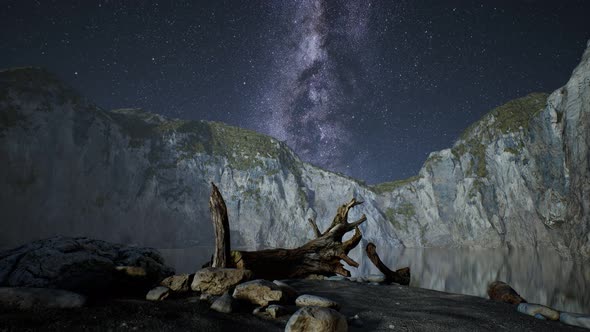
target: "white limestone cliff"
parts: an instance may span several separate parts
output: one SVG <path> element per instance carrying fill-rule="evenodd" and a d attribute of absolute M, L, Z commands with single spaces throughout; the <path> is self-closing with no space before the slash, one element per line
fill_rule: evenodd
<path fill-rule="evenodd" d="M 10 247 L 24 242 L 57 234 L 88 236 L 106 240 L 167 248 L 211 245 L 213 232 L 207 207 L 211 181 L 218 184 L 229 209 L 233 245 L 240 248 L 293 247 L 305 242 L 313 236 L 306 219 L 315 217 L 321 229 L 327 227 L 338 206 L 353 197 L 365 201 L 349 218 L 356 219 L 364 212 L 369 220 L 362 226 L 364 241 L 376 242 L 377 248 L 408 247 L 500 247 L 551 248 L 563 255 L 590 255 L 590 47 L 567 84 L 550 95 L 532 94 L 497 108 L 466 130 L 452 148 L 431 153 L 418 175 L 409 179 L 370 187 L 348 177 L 327 171 L 303 162 L 282 142 L 251 131 L 213 122 L 176 120 L 132 109 L 106 111 L 93 106 L 44 70 L 32 68 L 11 69 L 0 72 L 0 208 L 0 246 Z M 352 256 L 362 261 L 361 271 L 366 267 L 358 247 Z"/>

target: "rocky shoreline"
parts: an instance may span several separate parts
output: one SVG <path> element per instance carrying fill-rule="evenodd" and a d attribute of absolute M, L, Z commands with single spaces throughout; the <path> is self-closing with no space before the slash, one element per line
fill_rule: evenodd
<path fill-rule="evenodd" d="M 38 241 L 0 253 L 0 331 L 25 330 L 127 330 L 160 331 L 193 329 L 211 331 L 241 330 L 272 331 L 382 331 L 389 330 L 412 331 L 464 331 L 475 330 L 570 331 L 583 329 L 561 323 L 590 327 L 590 317 L 559 312 L 547 307 L 527 303 L 510 286 L 500 282 L 491 284 L 488 293 L 494 301 L 478 297 L 447 293 L 390 283 L 381 275 L 371 275 L 361 278 L 310 276 L 306 279 L 274 280 L 257 279 L 251 270 L 207 267 L 190 274 L 175 275 L 156 250 L 110 243 L 86 238 L 55 237 Z"/>
<path fill-rule="evenodd" d="M 588 331 L 584 329 L 555 322 L 541 320 L 518 313 L 515 306 L 472 296 L 461 295 L 403 286 L 389 285 L 376 285 L 346 281 L 320 280 L 285 280 L 287 284 L 303 293 L 329 298 L 340 304 L 340 312 L 347 318 L 349 331 L 486 331 Z M 171 298 L 157 302 L 140 299 L 113 299 L 89 302 L 85 307 L 70 309 L 57 309 L 5 310 L 0 312 L 0 331 L 26 330 L 44 331 L 71 330 L 158 331 L 187 330 L 220 331 L 284 331 L 289 315 L 276 319 L 244 312 L 225 314 L 210 309 L 210 304 L 195 295 L 184 298 Z"/>

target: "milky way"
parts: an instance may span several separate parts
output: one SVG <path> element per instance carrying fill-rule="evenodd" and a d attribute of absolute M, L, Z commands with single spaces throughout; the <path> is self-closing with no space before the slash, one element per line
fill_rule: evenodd
<path fill-rule="evenodd" d="M 275 47 L 272 73 L 268 79 L 268 85 L 263 96 L 267 102 L 263 110 L 271 121 L 261 123 L 261 130 L 287 142 L 304 160 L 316 163 L 329 169 L 342 170 L 353 161 L 346 160 L 346 151 L 354 148 L 352 143 L 353 135 L 350 131 L 349 124 L 355 118 L 348 113 L 353 105 L 358 91 L 356 86 L 359 73 L 352 68 L 343 68 L 343 62 L 350 61 L 355 62 L 365 33 L 371 6 L 369 2 L 347 4 L 329 8 L 327 0 L 304 0 L 283 5 L 282 11 L 287 17 L 285 23 L 288 31 Z"/>
<path fill-rule="evenodd" d="M 589 0 L 545 1 L 536 0 L 474 1 L 402 0 L 284 0 L 114 1 L 110 0 L 62 1 L 3 0 L 0 12 L 0 67 L 39 66 L 47 68 L 104 109 L 135 107 L 167 116 L 185 119 L 218 121 L 259 131 L 284 141 L 305 161 L 372 183 L 396 180 L 416 175 L 430 152 L 450 147 L 468 126 L 494 107 L 532 92 L 551 92 L 567 81 L 590 37 L 587 14 L 590 10 Z"/>

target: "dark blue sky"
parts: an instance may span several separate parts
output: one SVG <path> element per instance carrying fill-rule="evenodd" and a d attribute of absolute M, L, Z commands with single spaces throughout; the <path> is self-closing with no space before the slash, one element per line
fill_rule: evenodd
<path fill-rule="evenodd" d="M 590 11 L 590 1 L 394 1 L 339 1 L 317 0 L 285 1 L 20 1 L 1 1 L 0 22 L 0 67 L 32 65 L 46 67 L 104 108 L 138 107 L 172 117 L 221 121 L 267 133 L 287 142 L 304 160 L 374 183 L 416 175 L 429 152 L 449 147 L 463 130 L 492 108 L 514 98 L 536 91 L 550 92 L 565 83 L 579 60 L 590 34 L 587 15 Z"/>

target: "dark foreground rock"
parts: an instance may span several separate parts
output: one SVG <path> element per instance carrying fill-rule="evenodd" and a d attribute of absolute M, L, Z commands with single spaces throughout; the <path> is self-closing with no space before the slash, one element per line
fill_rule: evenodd
<path fill-rule="evenodd" d="M 165 265 L 163 259 L 155 249 L 134 247 L 86 238 L 53 237 L 48 239 L 35 241 L 17 248 L 0 253 L 0 286 L 21 287 L 53 288 L 69 290 L 88 295 L 100 295 L 128 293 L 139 294 L 144 296 L 147 291 L 165 277 L 173 273 L 172 269 Z"/>
<path fill-rule="evenodd" d="M 348 325 L 349 331 L 555 331 L 586 331 L 588 330 L 566 325 L 557 321 L 540 320 L 517 312 L 516 306 L 476 297 L 452 294 L 403 286 L 370 285 L 344 281 L 297 280 L 286 282 L 302 293 L 320 296 L 334 300 L 341 305 L 340 313 L 352 321 Z M 182 331 L 186 330 L 205 331 L 284 331 L 289 315 L 276 320 L 241 311 L 225 314 L 210 309 L 210 304 L 195 298 L 167 299 L 160 302 L 152 302 L 144 300 L 113 300 L 102 303 L 91 303 L 86 307 L 67 310 L 48 309 L 33 311 L 0 311 L 0 330 L 36 330 L 53 331 L 57 330 L 124 331 L 138 330 L 145 331 Z"/>
<path fill-rule="evenodd" d="M 78 308 L 83 306 L 86 302 L 86 297 L 76 293 L 64 290 L 40 288 L 12 287 L 0 287 L 0 310 L 18 309 L 23 310 L 31 309 L 40 307 L 51 308 Z"/>

